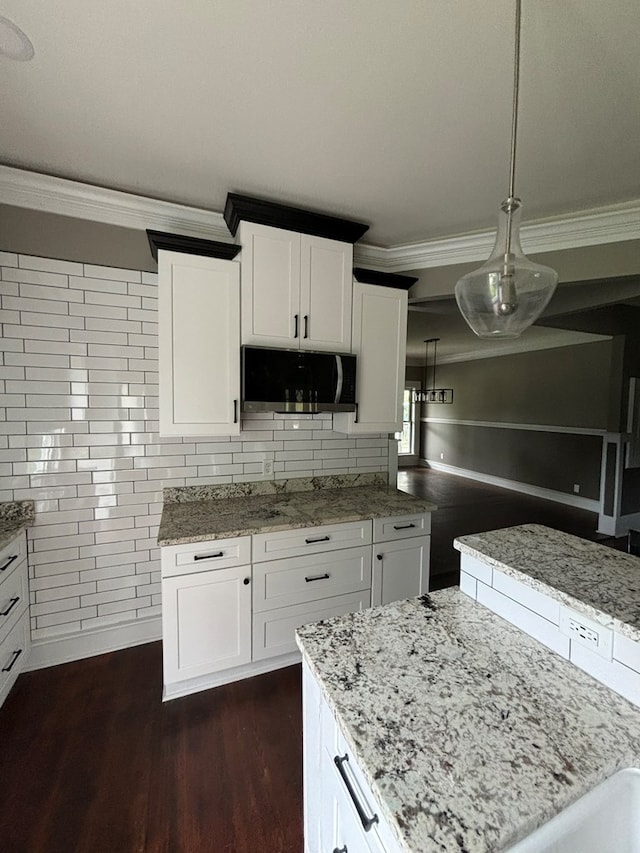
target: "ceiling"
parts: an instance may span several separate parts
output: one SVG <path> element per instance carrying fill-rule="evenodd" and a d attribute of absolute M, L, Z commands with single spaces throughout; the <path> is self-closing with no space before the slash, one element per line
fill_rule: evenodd
<path fill-rule="evenodd" d="M 5 164 L 221 212 L 229 190 L 351 217 L 372 224 L 366 242 L 389 247 L 492 227 L 507 184 L 513 53 L 514 0 L 322 0 L 107 0 L 0 0 L 0 13 L 22 27 L 35 46 L 35 59 L 22 64 L 0 57 L 3 130 L 0 140 L 0 160 Z M 523 0 L 521 104 L 517 188 L 525 203 L 524 220 L 550 217 L 640 199 L 639 18 L 637 0 Z"/>

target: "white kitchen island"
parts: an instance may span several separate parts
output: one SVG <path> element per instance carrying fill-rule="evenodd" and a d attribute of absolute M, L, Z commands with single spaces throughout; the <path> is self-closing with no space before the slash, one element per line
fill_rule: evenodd
<path fill-rule="evenodd" d="M 306 853 L 340 850 L 427 853 L 434 851 L 503 852 L 619 769 L 640 764 L 640 713 L 636 707 L 533 638 L 455 588 L 339 618 L 300 629 L 297 637 L 304 659 L 305 791 Z M 351 784 L 353 796 L 343 781 L 343 774 Z"/>

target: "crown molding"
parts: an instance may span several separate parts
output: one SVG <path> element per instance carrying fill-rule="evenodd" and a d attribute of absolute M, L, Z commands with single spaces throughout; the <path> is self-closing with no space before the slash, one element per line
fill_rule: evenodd
<path fill-rule="evenodd" d="M 0 203 L 140 230 L 149 229 L 226 242 L 233 242 L 222 213 L 122 192 L 7 166 L 0 165 Z M 521 237 L 524 250 L 529 254 L 638 239 L 640 235 L 640 200 L 628 204 L 608 207 L 570 216 L 526 224 L 521 227 Z M 355 244 L 354 249 L 355 265 L 385 272 L 399 272 L 483 260 L 488 257 L 495 239 L 495 230 L 385 248 L 368 244 Z"/>
<path fill-rule="evenodd" d="M 521 227 L 521 240 L 525 253 L 530 254 L 640 239 L 640 200 L 626 205 L 619 205 L 570 216 L 526 224 Z M 484 260 L 489 256 L 495 241 L 495 230 L 385 248 L 371 245 L 355 245 L 355 256 L 358 264 L 386 271 L 404 271 Z"/>
<path fill-rule="evenodd" d="M 131 194 L 10 167 L 0 165 L 0 203 L 113 225 L 141 230 L 149 229 L 223 241 L 232 242 L 231 236 L 221 213 Z"/>

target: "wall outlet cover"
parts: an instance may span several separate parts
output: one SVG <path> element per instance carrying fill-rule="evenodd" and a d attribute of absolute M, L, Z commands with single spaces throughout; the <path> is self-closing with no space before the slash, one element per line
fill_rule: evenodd
<path fill-rule="evenodd" d="M 613 628 L 602 624 L 566 606 L 560 606 L 559 628 L 561 633 L 570 638 L 571 642 L 579 644 L 589 649 L 594 653 L 607 660 L 611 661 L 613 656 Z"/>

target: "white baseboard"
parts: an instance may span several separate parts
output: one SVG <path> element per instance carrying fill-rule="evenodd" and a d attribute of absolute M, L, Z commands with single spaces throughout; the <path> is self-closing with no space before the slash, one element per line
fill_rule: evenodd
<path fill-rule="evenodd" d="M 272 671 L 302 662 L 302 654 L 297 651 L 266 660 L 256 661 L 237 667 L 171 684 L 165 685 L 163 692 L 163 701 L 167 701 L 201 691 Z"/>
<path fill-rule="evenodd" d="M 421 460 L 421 464 L 434 469 L 473 480 L 511 490 L 593 512 L 598 513 L 600 509 L 599 501 L 544 488 L 525 483 L 510 480 L 430 460 Z"/>
<path fill-rule="evenodd" d="M 618 538 L 627 535 L 629 529 L 640 530 L 640 512 L 617 517 L 600 514 L 598 525 L 598 532 L 607 535 Z"/>
<path fill-rule="evenodd" d="M 27 671 L 69 662 L 161 639 L 162 634 L 161 617 L 153 617 L 123 624 L 117 624 L 99 629 L 33 641 L 29 658 L 24 668 Z"/>

